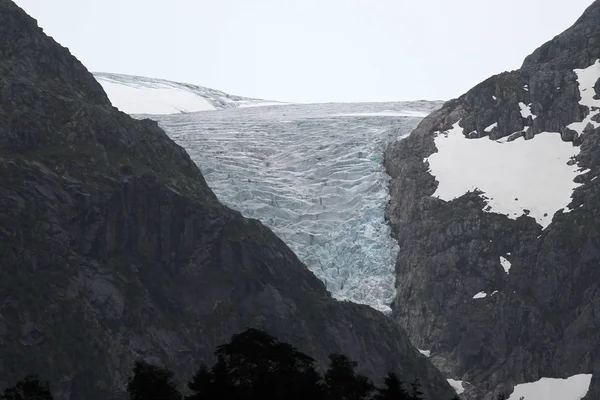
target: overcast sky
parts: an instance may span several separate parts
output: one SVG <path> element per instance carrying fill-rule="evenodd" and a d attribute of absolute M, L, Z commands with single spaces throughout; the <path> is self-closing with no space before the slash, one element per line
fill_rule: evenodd
<path fill-rule="evenodd" d="M 287 101 L 374 101 L 429 99 L 448 99 L 458 96 L 490 75 L 519 67 L 524 57 L 540 45 L 570 26 L 592 1 L 586 0 L 261 0 L 15 0 L 44 28 L 45 32 L 67 47 L 92 71 L 113 72 L 161 78 L 197 84 L 244 96 Z"/>

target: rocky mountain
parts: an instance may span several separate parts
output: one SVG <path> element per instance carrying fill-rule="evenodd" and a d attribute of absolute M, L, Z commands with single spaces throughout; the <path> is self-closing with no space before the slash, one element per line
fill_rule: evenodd
<path fill-rule="evenodd" d="M 429 352 L 434 364 L 464 387 L 466 399 L 492 399 L 495 393 L 516 391 L 510 400 L 528 392 L 528 399 L 578 399 L 587 392 L 585 399 L 600 399 L 600 247 L 600 145 L 600 1 L 595 1 L 574 25 L 529 55 L 520 69 L 493 76 L 424 119 L 408 138 L 390 145 L 385 154 L 385 167 L 392 178 L 387 216 L 400 249 L 396 264 L 396 295 L 392 314 L 407 330 L 414 345 Z M 564 393 L 553 389 L 555 384 L 564 389 Z M 544 395 L 532 389 L 548 390 Z"/>
<path fill-rule="evenodd" d="M 156 115 L 178 113 L 184 113 L 242 107 L 251 107 L 268 104 L 285 104 L 227 94 L 221 91 L 191 84 L 175 82 L 161 79 L 110 73 L 98 73 L 93 74 L 108 95 L 113 105 L 120 110 L 129 114 L 149 114 Z"/>
<path fill-rule="evenodd" d="M 0 0 L 0 389 L 33 371 L 51 382 L 53 391 L 58 399 L 101 399 L 120 398 L 135 358 L 166 364 L 181 377 L 189 377 L 201 362 L 209 359 L 215 346 L 248 327 L 258 327 L 316 357 L 322 365 L 330 352 L 342 352 L 358 362 L 361 371 L 376 379 L 392 368 L 406 380 L 419 377 L 429 398 L 450 399 L 454 393 L 441 374 L 411 344 L 405 332 L 396 322 L 367 306 L 335 301 L 325 288 L 285 244 L 257 220 L 247 219 L 219 203 L 190 157 L 151 120 L 135 120 L 113 107 L 101 86 L 79 61 L 39 29 L 35 21 L 9 0 Z"/>

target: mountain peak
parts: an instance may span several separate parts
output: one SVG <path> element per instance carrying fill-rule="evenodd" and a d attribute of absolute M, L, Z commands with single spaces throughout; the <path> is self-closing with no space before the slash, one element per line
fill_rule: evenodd
<path fill-rule="evenodd" d="M 90 104 L 105 105 L 111 104 L 102 88 L 82 64 L 65 49 L 52 39 L 43 34 L 43 30 L 38 26 L 36 21 L 10 0 L 1 0 L 0 5 L 0 49 L 1 53 L 0 64 L 0 74 L 7 79 L 11 79 L 16 85 L 22 82 L 34 80 L 40 85 L 40 89 L 68 99 L 76 99 Z"/>
<path fill-rule="evenodd" d="M 600 58 L 600 15 L 600 1 L 595 0 L 585 11 L 579 19 L 569 28 L 541 46 L 525 59 L 522 68 L 534 68 L 542 64 L 549 64 L 551 65 L 544 68 L 564 69 L 569 69 L 584 68 L 594 63 L 595 60 Z"/>

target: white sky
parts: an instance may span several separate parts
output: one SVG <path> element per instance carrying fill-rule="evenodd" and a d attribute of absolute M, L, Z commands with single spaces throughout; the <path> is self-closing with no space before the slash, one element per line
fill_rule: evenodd
<path fill-rule="evenodd" d="M 175 80 L 209 87 L 240 95 L 283 101 L 375 101 L 429 99 L 447 99 L 458 96 L 490 75 L 519 67 L 526 56 L 543 43 L 570 26 L 593 0 L 234 0 L 15 0 L 44 28 L 45 32 L 67 47 L 92 71 L 123 73 Z"/>

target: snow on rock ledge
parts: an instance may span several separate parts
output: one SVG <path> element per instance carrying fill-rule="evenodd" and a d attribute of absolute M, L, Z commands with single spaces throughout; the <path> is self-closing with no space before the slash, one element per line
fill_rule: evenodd
<path fill-rule="evenodd" d="M 522 396 L 526 400 L 580 400 L 587 394 L 592 378 L 592 374 L 578 374 L 565 379 L 543 378 L 535 382 L 516 385 L 513 392 L 507 400 L 519 400 Z"/>
<path fill-rule="evenodd" d="M 461 394 L 464 392 L 463 381 L 451 379 L 447 379 L 448 382 L 453 388 L 456 392 L 456 393 L 460 395 Z"/>
<path fill-rule="evenodd" d="M 506 274 L 509 274 L 509 271 L 512 265 L 510 261 L 504 257 L 500 255 L 499 260 L 500 258 L 500 263 L 504 270 L 505 270 Z"/>
<path fill-rule="evenodd" d="M 529 141 L 522 138 L 512 141 L 494 141 L 486 137 L 475 139 L 467 139 L 463 133 L 458 121 L 450 130 L 441 133 L 436 131 L 435 144 L 438 151 L 425 159 L 429 164 L 430 172 L 438 182 L 438 186 L 433 196 L 450 201 L 470 191 L 479 190 L 483 192 L 488 204 L 485 211 L 503 214 L 513 219 L 527 213 L 532 217 L 544 228 L 549 225 L 555 212 L 565 207 L 570 203 L 573 190 L 580 185 L 573 181 L 578 172 L 578 166 L 566 164 L 579 153 L 579 148 L 574 146 L 569 142 L 563 142 L 559 133 L 542 132 Z"/>
<path fill-rule="evenodd" d="M 419 352 L 426 357 L 430 357 L 431 356 L 431 352 L 428 350 L 424 350 L 418 349 Z"/>
<path fill-rule="evenodd" d="M 582 122 L 574 122 L 567 127 L 573 130 L 581 135 L 588 124 L 592 124 L 594 128 L 600 127 L 600 123 L 594 121 L 593 117 L 600 113 L 600 110 L 591 108 L 600 107 L 600 100 L 594 99 L 595 93 L 594 85 L 600 77 L 600 59 L 586 69 L 575 69 L 574 72 L 576 73 L 581 97 L 579 104 L 586 106 L 591 110 Z"/>

